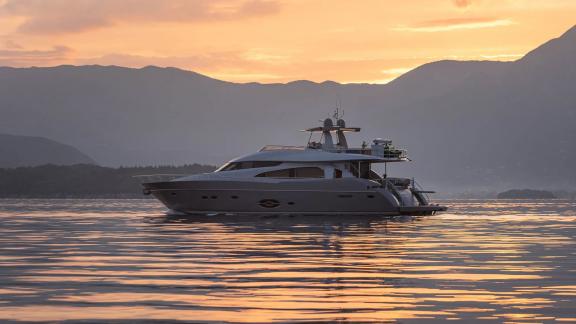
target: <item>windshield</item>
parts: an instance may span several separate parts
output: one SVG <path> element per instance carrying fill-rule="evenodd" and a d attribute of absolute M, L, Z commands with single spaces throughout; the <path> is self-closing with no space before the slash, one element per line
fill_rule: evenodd
<path fill-rule="evenodd" d="M 215 171 L 218 172 L 235 170 L 248 169 L 255 168 L 270 167 L 276 166 L 282 164 L 282 162 L 268 161 L 249 161 L 245 162 L 230 162 L 224 165 Z"/>

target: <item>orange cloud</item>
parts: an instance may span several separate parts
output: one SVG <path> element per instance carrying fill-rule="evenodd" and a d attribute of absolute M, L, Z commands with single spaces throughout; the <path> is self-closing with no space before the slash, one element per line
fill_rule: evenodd
<path fill-rule="evenodd" d="M 4 47 L 7 49 L 22 49 L 23 47 L 21 45 L 14 41 L 10 39 L 8 39 L 4 41 Z"/>
<path fill-rule="evenodd" d="M 392 28 L 397 31 L 422 32 L 441 32 L 457 30 L 491 28 L 511 25 L 515 23 L 508 19 L 480 18 L 455 18 L 453 19 L 449 19 L 431 20 L 407 26 L 403 26 Z"/>
<path fill-rule="evenodd" d="M 453 2 L 455 6 L 461 8 L 465 8 L 471 6 L 473 2 L 473 0 L 455 0 L 451 1 Z"/>
<path fill-rule="evenodd" d="M 25 21 L 18 27 L 20 32 L 37 34 L 58 33 L 73 33 L 116 24 L 122 22 L 151 22 L 190 22 L 239 19 L 272 14 L 278 12 L 280 5 L 274 0 L 147 0 L 77 0 L 73 1 L 65 0 L 6 0 L 0 8 L 0 15 L 15 17 L 22 17 Z"/>
<path fill-rule="evenodd" d="M 16 47 L 5 49 L 0 49 L 0 65 L 5 66 L 42 66 L 58 64 L 65 62 L 73 51 L 71 48 L 64 46 L 55 46 L 50 49 L 42 50 L 28 50 L 17 45 Z"/>

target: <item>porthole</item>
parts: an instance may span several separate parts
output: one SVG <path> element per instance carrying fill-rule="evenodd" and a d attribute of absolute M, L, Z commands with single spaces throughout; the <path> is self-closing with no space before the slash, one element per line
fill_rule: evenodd
<path fill-rule="evenodd" d="M 289 202 L 286 204 L 290 205 L 294 205 L 296 203 L 292 202 Z"/>
<path fill-rule="evenodd" d="M 240 197 L 233 195 L 235 196 L 231 196 L 231 199 L 237 199 Z"/>
<path fill-rule="evenodd" d="M 176 195 L 176 192 L 171 192 L 171 195 L 174 196 Z"/>
<path fill-rule="evenodd" d="M 342 194 L 337 196 L 340 198 L 351 198 L 354 196 L 347 194 Z"/>
<path fill-rule="evenodd" d="M 372 195 L 367 195 L 367 198 L 373 198 L 376 196 Z"/>
<path fill-rule="evenodd" d="M 206 196 L 202 196 L 202 199 L 207 199 L 210 197 Z"/>
<path fill-rule="evenodd" d="M 274 199 L 262 199 L 264 200 L 259 201 L 258 205 L 265 208 L 275 208 L 279 206 L 280 204 L 280 202 Z"/>
<path fill-rule="evenodd" d="M 217 196 L 212 196 L 209 198 L 213 199 L 217 199 Z"/>

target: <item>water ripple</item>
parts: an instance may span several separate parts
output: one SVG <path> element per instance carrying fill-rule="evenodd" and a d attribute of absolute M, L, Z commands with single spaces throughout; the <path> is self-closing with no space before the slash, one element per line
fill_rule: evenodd
<path fill-rule="evenodd" d="M 6 200 L 0 200 L 0 321 L 112 321 L 279 322 L 315 321 L 328 322 L 443 322 L 449 320 L 468 322 L 576 322 L 573 306 L 576 302 L 576 203 L 572 201 L 514 201 L 488 200 L 446 201 L 451 212 L 431 217 L 372 218 L 296 217 L 259 218 L 210 217 L 198 218 L 164 216 L 161 205 L 151 200 Z"/>

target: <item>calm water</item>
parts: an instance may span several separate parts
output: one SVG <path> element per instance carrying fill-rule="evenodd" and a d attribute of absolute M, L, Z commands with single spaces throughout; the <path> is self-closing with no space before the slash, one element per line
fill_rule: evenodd
<path fill-rule="evenodd" d="M 0 200 L 0 321 L 47 321 L 169 320 L 243 322 L 346 321 L 355 322 L 444 322 L 448 320 L 471 322 L 576 322 L 576 203 L 568 201 L 446 201 L 451 212 L 431 217 L 353 220 L 349 219 L 271 218 L 245 221 L 212 219 L 202 221 L 163 216 L 163 208 L 153 200 Z"/>

